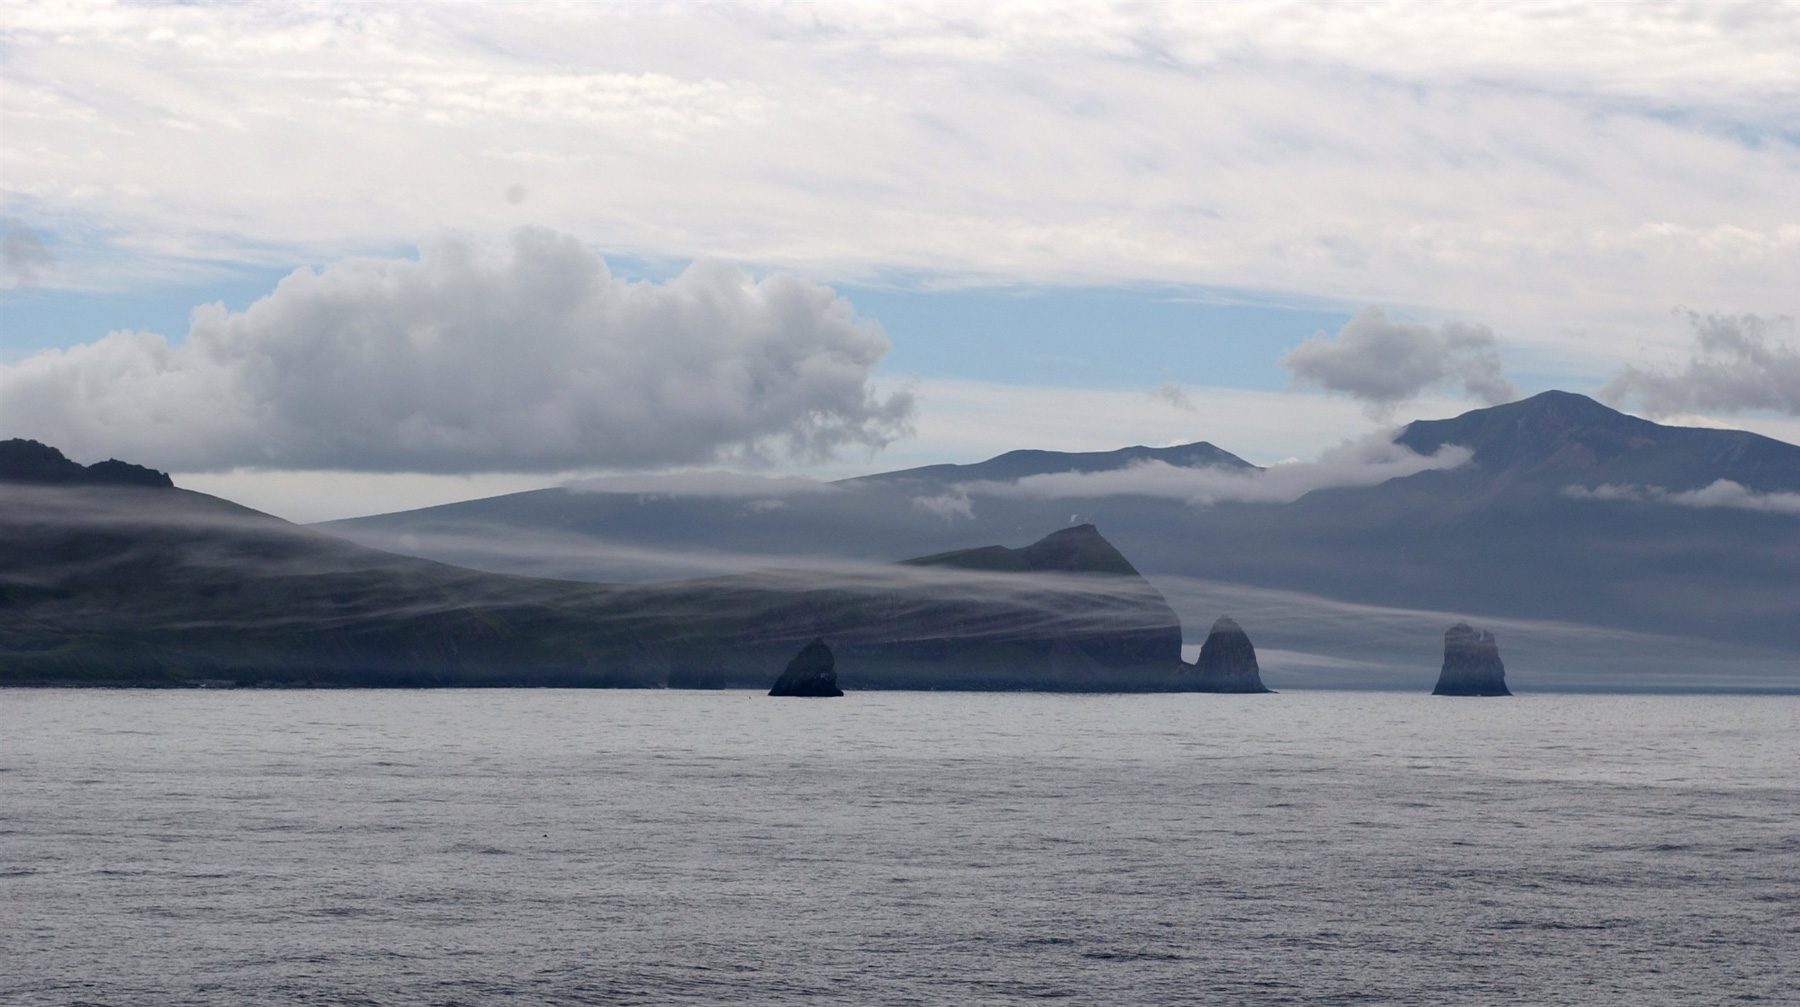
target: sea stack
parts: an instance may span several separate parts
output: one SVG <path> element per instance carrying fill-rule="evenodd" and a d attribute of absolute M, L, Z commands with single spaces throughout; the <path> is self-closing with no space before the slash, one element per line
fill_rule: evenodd
<path fill-rule="evenodd" d="M 1214 624 L 1201 650 L 1194 668 L 1192 687 L 1197 691 L 1228 693 L 1265 693 L 1270 691 L 1263 685 L 1253 644 L 1240 626 L 1231 617 L 1221 617 Z"/>
<path fill-rule="evenodd" d="M 838 688 L 833 655 L 822 639 L 816 638 L 800 651 L 779 677 L 770 691 L 769 696 L 840 697 L 844 693 Z"/>
<path fill-rule="evenodd" d="M 1504 680 L 1504 667 L 1499 656 L 1495 637 L 1491 631 L 1478 631 L 1467 624 L 1459 622 L 1446 631 L 1443 664 L 1439 680 L 1433 691 L 1434 695 L 1461 696 L 1511 696 Z"/>

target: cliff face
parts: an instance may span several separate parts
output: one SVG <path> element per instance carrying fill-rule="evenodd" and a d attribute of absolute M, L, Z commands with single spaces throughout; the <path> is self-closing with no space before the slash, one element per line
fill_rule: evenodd
<path fill-rule="evenodd" d="M 1446 630 L 1443 667 L 1433 694 L 1455 696 L 1511 696 L 1504 680 L 1504 667 L 1499 656 L 1496 639 L 1491 631 L 1478 631 L 1465 623 L 1459 623 Z"/>
<path fill-rule="evenodd" d="M 837 684 L 834 657 L 822 639 L 815 638 L 789 663 L 768 694 L 772 696 L 803 697 L 841 697 L 843 693 Z"/>
<path fill-rule="evenodd" d="M 993 547 L 902 564 L 766 572 L 693 581 L 623 586 L 504 576 L 378 552 L 214 498 L 141 477 L 134 468 L 82 467 L 44 446 L 14 441 L 12 470 L 0 463 L 0 684 L 448 686 L 721 687 L 766 689 L 805 643 L 830 638 L 838 676 L 849 688 L 1096 691 L 1166 691 L 1179 664 L 1180 623 L 1164 600 L 1092 527 L 1069 528 L 1023 549 Z"/>
<path fill-rule="evenodd" d="M 1262 683 L 1254 646 L 1242 628 L 1231 617 L 1222 617 L 1215 622 L 1191 672 L 1184 671 L 1182 678 L 1186 687 L 1192 691 L 1231 693 L 1265 693 L 1270 691 Z"/>

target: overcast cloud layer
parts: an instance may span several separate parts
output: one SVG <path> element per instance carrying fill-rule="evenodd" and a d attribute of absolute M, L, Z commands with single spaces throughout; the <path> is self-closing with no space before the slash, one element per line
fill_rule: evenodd
<path fill-rule="evenodd" d="M 1266 4 L 1162 5 L 285 5 L 11 5 L 4 26 L 0 212 L 47 244 L 20 248 L 13 279 L 84 288 L 183 274 L 209 262 L 310 263 L 409 245 L 445 226 L 493 236 L 525 220 L 557 226 L 606 251 L 797 267 L 822 280 L 921 274 L 947 282 L 1165 282 L 1414 308 L 1486 321 L 1512 345 L 1549 349 L 1603 377 L 1640 346 L 1672 353 L 1685 338 L 1665 313 L 1674 304 L 1767 315 L 1800 313 L 1792 280 L 1800 273 L 1799 6 L 1784 4 Z"/>
<path fill-rule="evenodd" d="M 293 274 L 241 314 L 213 305 L 196 309 L 186 340 L 174 346 L 158 333 L 117 332 L 89 345 L 38 354 L 0 370 L 0 431 L 46 441 L 77 457 L 115 456 L 178 471 L 215 471 L 238 467 L 417 472 L 509 472 L 670 466 L 732 458 L 752 461 L 772 450 L 811 460 L 846 447 L 877 448 L 906 429 L 912 402 L 903 391 L 878 398 L 868 376 L 888 347 L 884 335 L 829 289 L 781 273 L 756 281 L 733 265 L 700 261 L 666 284 L 630 283 L 611 277 L 604 262 L 571 237 L 524 228 L 503 248 L 450 238 L 426 246 L 417 259 L 355 259 Z"/>

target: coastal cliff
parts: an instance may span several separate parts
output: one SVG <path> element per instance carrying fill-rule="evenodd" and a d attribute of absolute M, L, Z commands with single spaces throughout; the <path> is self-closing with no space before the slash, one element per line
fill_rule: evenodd
<path fill-rule="evenodd" d="M 1181 624 L 1160 594 L 1090 525 L 1066 528 L 1022 548 L 991 546 L 899 563 L 768 571 L 699 580 L 630 585 L 585 583 L 493 574 L 373 550 L 213 497 L 173 487 L 164 474 L 119 463 L 82 467 L 42 444 L 15 442 L 0 451 L 0 685 L 497 686 L 767 688 L 803 645 L 816 638 L 831 639 L 837 677 L 849 689 L 1165 691 L 1180 664 Z"/>
<path fill-rule="evenodd" d="M 1466 623 L 1458 622 L 1445 632 L 1444 659 L 1439 679 L 1433 691 L 1434 695 L 1457 696 L 1511 696 L 1504 680 L 1504 666 L 1500 659 L 1494 634 L 1489 631 L 1477 631 Z"/>
<path fill-rule="evenodd" d="M 771 688 L 769 695 L 783 697 L 840 697 L 844 694 L 837 684 L 834 656 L 822 639 L 815 638 L 795 656 Z"/>
<path fill-rule="evenodd" d="M 1227 693 L 1266 693 L 1270 691 L 1262 683 L 1254 646 L 1245 631 L 1229 616 L 1219 618 L 1214 624 L 1191 671 L 1184 667 L 1181 679 L 1189 691 Z"/>

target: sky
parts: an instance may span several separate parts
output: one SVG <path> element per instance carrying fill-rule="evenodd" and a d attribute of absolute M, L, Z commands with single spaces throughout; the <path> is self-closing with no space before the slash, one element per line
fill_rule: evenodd
<path fill-rule="evenodd" d="M 0 436 L 35 437 L 86 463 L 115 456 L 173 471 L 178 482 L 299 520 L 321 520 L 540 486 L 592 474 L 715 468 L 831 477 L 1033 447 L 1080 450 L 1207 440 L 1260 464 L 1312 457 L 1394 425 L 1564 387 L 1666 422 L 1739 426 L 1800 443 L 1800 4 L 457 4 L 7 4 L 0 20 Z"/>

